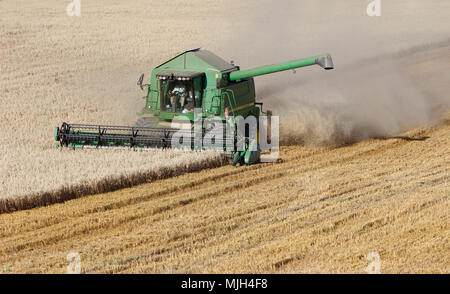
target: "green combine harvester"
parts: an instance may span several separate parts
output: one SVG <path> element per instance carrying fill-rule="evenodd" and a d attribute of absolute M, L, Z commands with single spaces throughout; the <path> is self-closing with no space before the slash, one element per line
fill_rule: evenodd
<path fill-rule="evenodd" d="M 62 147 L 83 148 L 104 148 L 117 147 L 138 149 L 139 148 L 184 148 L 196 150 L 219 149 L 229 153 L 233 159 L 233 164 L 251 164 L 260 161 L 259 132 L 251 132 L 247 126 L 243 129 L 236 126 L 239 118 L 255 117 L 258 123 L 261 116 L 265 116 L 268 140 L 270 143 L 271 111 L 263 111 L 263 104 L 255 100 L 255 86 L 253 77 L 317 64 L 325 69 L 333 69 L 333 63 L 330 55 L 326 54 L 272 65 L 268 65 L 246 70 L 242 70 L 231 62 L 227 62 L 210 51 L 198 49 L 193 49 L 180 54 L 153 69 L 149 84 L 144 84 L 144 74 L 137 80 L 141 89 L 147 88 L 146 104 L 140 113 L 136 126 L 118 126 L 75 124 L 65 123 L 55 129 L 55 139 Z M 195 124 L 198 120 L 211 122 Z M 222 124 L 222 128 L 215 128 L 218 122 Z M 174 121 L 179 122 L 174 126 Z"/>

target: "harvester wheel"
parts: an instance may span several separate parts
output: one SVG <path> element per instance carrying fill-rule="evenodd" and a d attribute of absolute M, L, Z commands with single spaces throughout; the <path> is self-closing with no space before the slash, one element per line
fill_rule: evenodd
<path fill-rule="evenodd" d="M 245 151 L 238 151 L 234 153 L 233 157 L 232 166 L 237 166 L 237 164 L 241 165 L 241 166 L 245 164 Z"/>

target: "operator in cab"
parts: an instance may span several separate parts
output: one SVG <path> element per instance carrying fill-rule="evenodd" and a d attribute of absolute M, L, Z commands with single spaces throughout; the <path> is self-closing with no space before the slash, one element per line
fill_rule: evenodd
<path fill-rule="evenodd" d="M 183 113 L 188 113 L 193 111 L 194 105 L 192 90 L 193 89 L 189 90 L 185 83 L 181 81 L 176 81 L 176 82 L 173 88 L 169 93 L 170 97 L 170 103 L 172 107 L 172 112 L 176 112 L 178 104 L 181 109 L 182 114 Z"/>

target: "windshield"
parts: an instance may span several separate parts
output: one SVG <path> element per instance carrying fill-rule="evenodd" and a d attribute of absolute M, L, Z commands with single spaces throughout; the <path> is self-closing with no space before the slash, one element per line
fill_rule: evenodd
<path fill-rule="evenodd" d="M 177 113 L 193 113 L 195 107 L 201 107 L 202 81 L 200 76 L 192 80 L 160 80 L 160 84 L 161 102 L 161 108 L 163 111 Z"/>

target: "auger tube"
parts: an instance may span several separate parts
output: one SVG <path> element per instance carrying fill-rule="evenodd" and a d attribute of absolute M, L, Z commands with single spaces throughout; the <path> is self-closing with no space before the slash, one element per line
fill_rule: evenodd
<path fill-rule="evenodd" d="M 328 54 L 324 54 L 320 55 L 307 58 L 299 59 L 282 63 L 262 66 L 251 69 L 231 72 L 229 78 L 232 81 L 252 77 L 283 71 L 303 67 L 310 66 L 316 64 L 327 70 L 333 69 L 334 67 L 331 56 Z"/>

